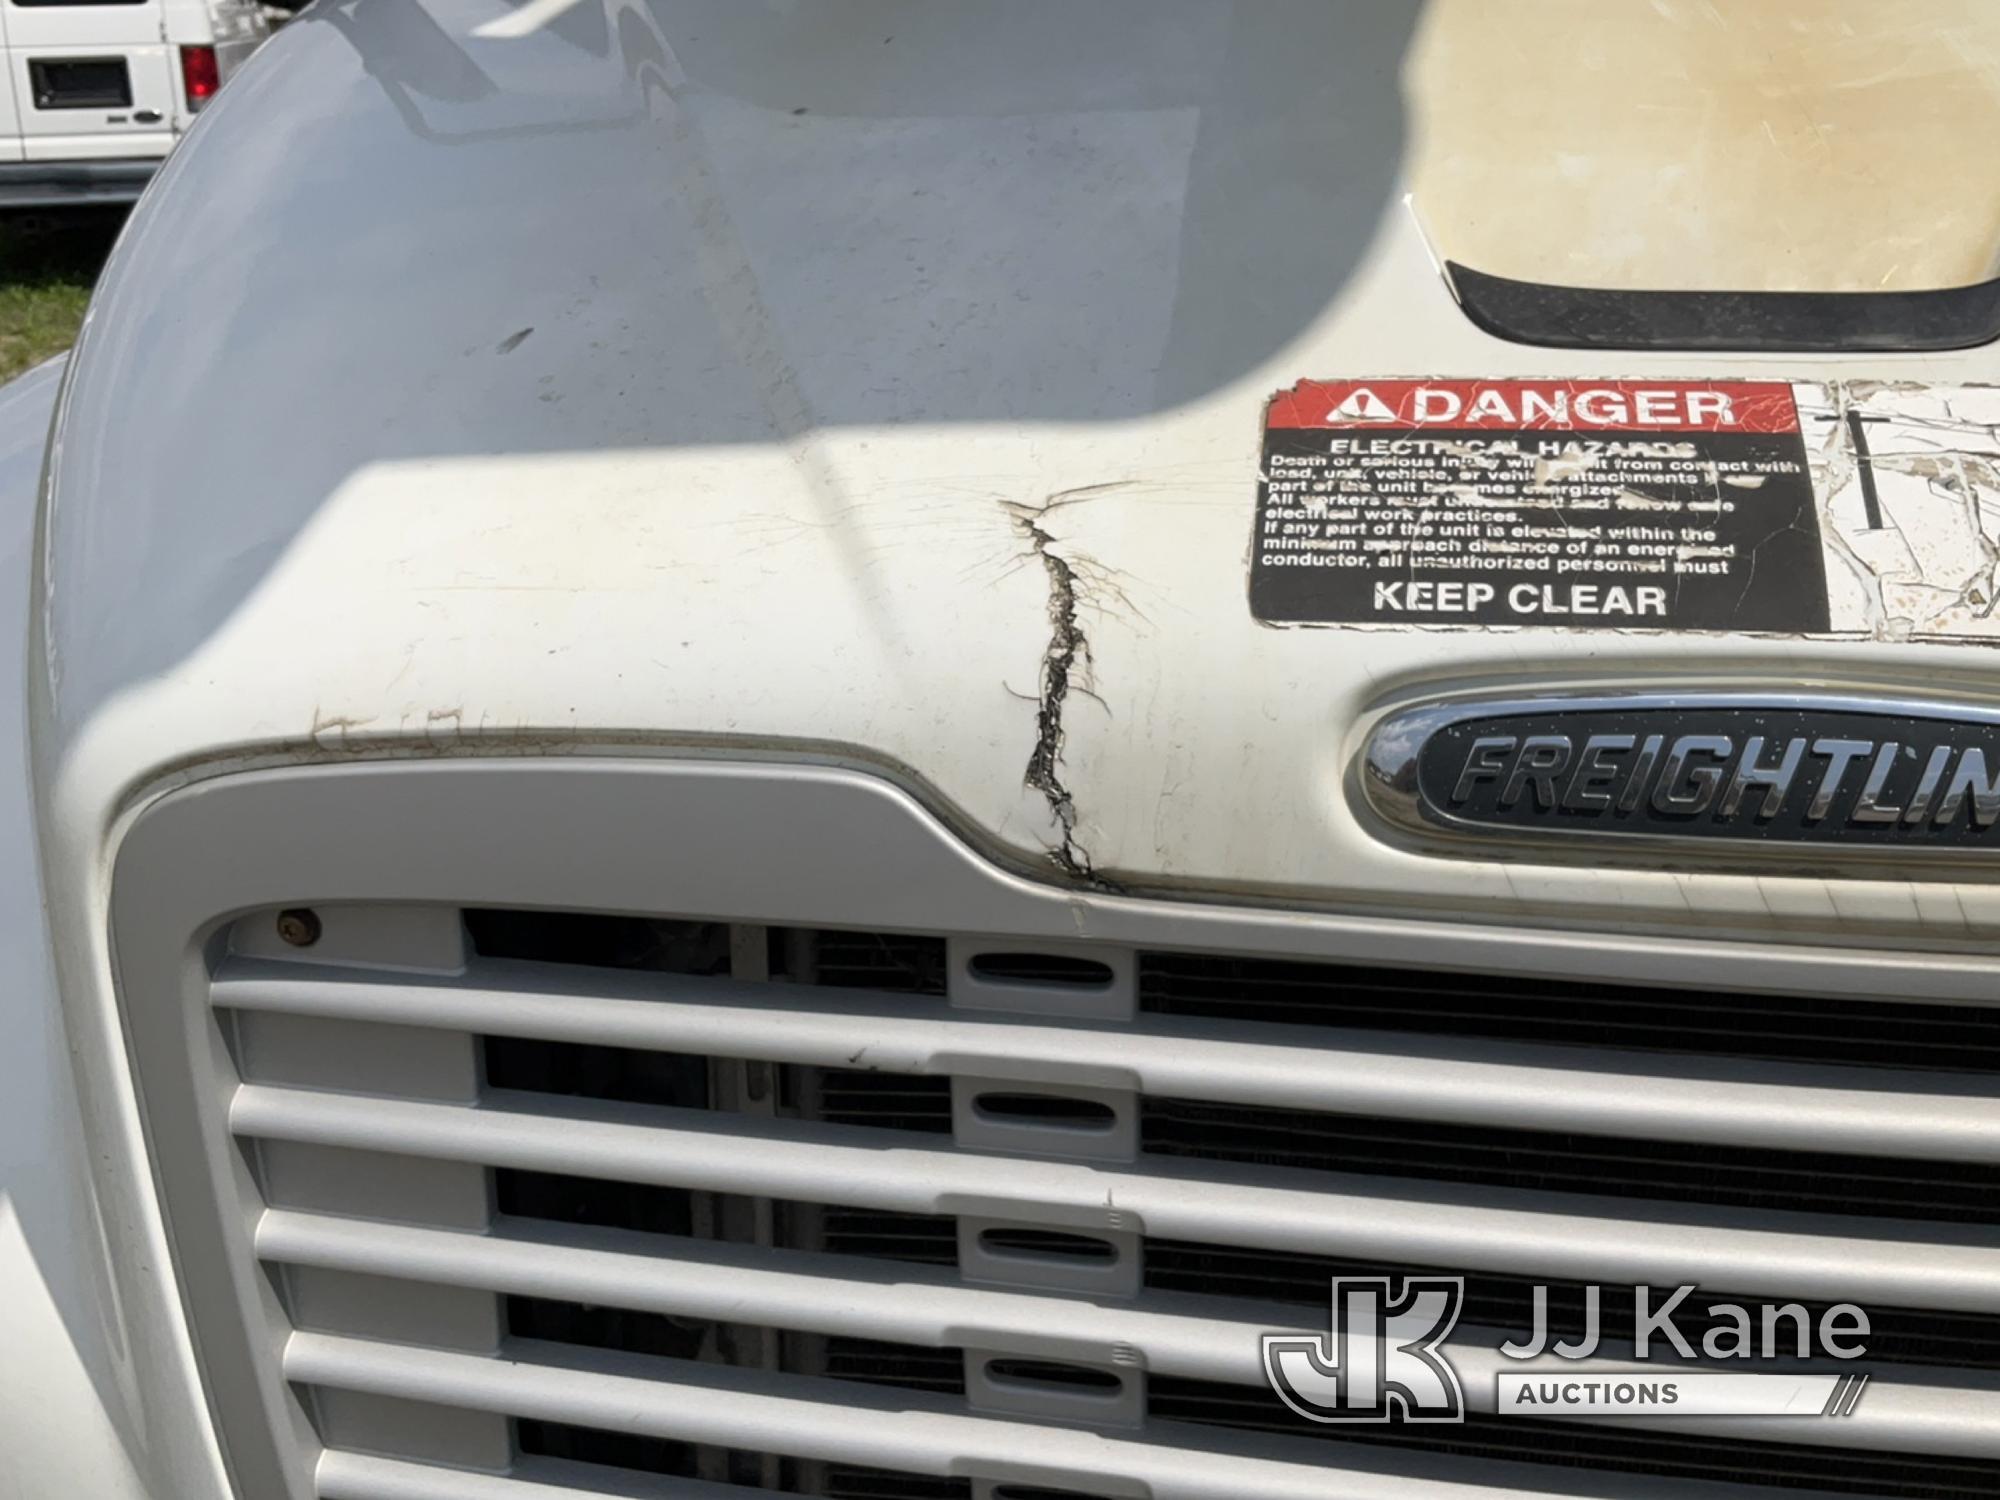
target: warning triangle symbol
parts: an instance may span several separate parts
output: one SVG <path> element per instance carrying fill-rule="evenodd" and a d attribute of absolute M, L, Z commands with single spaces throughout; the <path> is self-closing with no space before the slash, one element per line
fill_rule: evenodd
<path fill-rule="evenodd" d="M 1395 413 L 1370 389 L 1361 386 L 1348 394 L 1329 414 L 1328 420 L 1369 421 L 1395 421 Z"/>

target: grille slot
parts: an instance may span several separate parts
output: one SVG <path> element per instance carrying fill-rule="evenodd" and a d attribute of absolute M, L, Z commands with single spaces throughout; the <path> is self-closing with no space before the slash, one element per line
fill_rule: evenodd
<path fill-rule="evenodd" d="M 473 909 L 462 914 L 467 934 L 475 952 L 484 957 L 518 959 L 601 968 L 727 977 L 733 970 L 729 928 L 725 925 L 605 914 L 549 911 L 493 911 Z"/>
<path fill-rule="evenodd" d="M 701 1320 L 680 1319 L 608 1306 L 590 1306 L 511 1296 L 505 1300 L 506 1327 L 513 1337 L 682 1359 L 699 1359 L 714 1335 L 715 1324 Z"/>
<path fill-rule="evenodd" d="M 1986 1166 L 1821 1153 L 1768 1151 L 1378 1119 L 1167 1099 L 1146 1101 L 1141 1114 L 1143 1149 L 1151 1155 L 1327 1171 L 1352 1172 L 1531 1190 L 1589 1193 L 1640 1199 L 1986 1225 L 2000 1224 L 2000 1176 Z"/>
<path fill-rule="evenodd" d="M 952 1128 L 951 1093 L 949 1079 L 826 1070 L 816 1070 L 817 1076 L 808 1075 L 799 1079 L 801 1091 L 812 1088 L 816 1105 L 814 1117 L 838 1123 L 917 1132 L 934 1135 L 950 1135 Z"/>
<path fill-rule="evenodd" d="M 1117 1118 L 1111 1107 L 1097 1101 L 1010 1091 L 981 1093 L 975 1097 L 974 1108 L 982 1115 L 1003 1120 L 1020 1120 L 1085 1131 L 1109 1131 Z"/>
<path fill-rule="evenodd" d="M 612 1101 L 704 1108 L 709 1104 L 708 1059 L 600 1046 L 537 1044 L 516 1038 L 482 1038 L 486 1082 L 491 1088 Z"/>
<path fill-rule="evenodd" d="M 1144 1013 L 1346 1031 L 1360 1030 L 1724 1057 L 1730 1059 L 1989 1074 L 2000 1071 L 2000 1009 L 1591 984 L 1503 975 L 1459 974 L 1254 958 L 1155 952 L 1139 955 L 1139 1006 Z"/>
<path fill-rule="evenodd" d="M 973 1492 L 969 1482 L 962 1479 L 905 1475 L 884 1471 L 836 1467 L 829 1470 L 824 1480 L 824 1493 L 833 1500 L 972 1500 Z"/>
<path fill-rule="evenodd" d="M 931 1348 L 872 1339 L 838 1338 L 827 1340 L 822 1373 L 837 1378 L 908 1390 L 960 1395 L 965 1391 L 963 1351 L 953 1348 Z"/>
<path fill-rule="evenodd" d="M 819 1211 L 819 1247 L 833 1252 L 915 1264 L 956 1266 L 958 1259 L 955 1223 L 947 1217 L 868 1212 L 827 1206 Z"/>
<path fill-rule="evenodd" d="M 466 915 L 470 960 L 434 974 L 261 953 L 224 960 L 212 995 L 246 1079 L 230 1109 L 253 1163 L 298 1148 L 463 1167 L 489 1196 L 484 1221 L 374 1220 L 359 1197 L 282 1204 L 261 1218 L 255 1244 L 287 1299 L 302 1277 L 372 1278 L 391 1302 L 451 1293 L 493 1298 L 495 1343 L 396 1347 L 325 1318 L 291 1338 L 286 1373 L 312 1399 L 362 1397 L 394 1412 L 441 1399 L 497 1418 L 521 1475 L 600 1471 L 613 1489 L 653 1475 L 759 1494 L 1097 1498 L 1133 1488 L 1265 1499 L 1343 1480 L 1363 1496 L 1396 1476 L 1545 1494 L 1626 1495 L 1618 1476 L 1657 1475 L 1714 1499 L 1773 1490 L 1953 1500 L 2000 1486 L 2000 1463 L 1925 1449 L 1920 1406 L 1935 1391 L 2000 1447 L 2000 1399 L 1949 1389 L 1959 1372 L 1999 1368 L 2000 1280 L 1986 1079 L 1902 1057 L 1864 1073 L 1760 1030 L 1741 1051 L 1722 1044 L 1609 1051 L 1581 1018 L 1494 1031 L 1543 994 L 1524 984 L 1481 1028 L 1307 1024 L 1245 1009 L 1169 1012 L 1158 954 L 1139 959 L 1137 1014 L 1115 1008 L 1135 963 L 893 934 L 485 910 Z M 1556 1333 L 1580 1327 L 1579 1259 L 1610 1283 L 1684 1264 L 1713 1286 L 1733 1264 L 1758 1267 L 1757 1297 L 1863 1301 L 1875 1316 L 1867 1425 L 1809 1444 L 1771 1442 L 1766 1429 L 1684 1433 L 1479 1415 L 1460 1428 L 1318 1429 L 1291 1416 L 1260 1383 L 1254 1338 L 1269 1327 L 1322 1328 L 1329 1275 L 1430 1270 L 1404 1261 L 1419 1243 L 1462 1253 L 1472 1337 L 1524 1331 L 1531 1282 L 1552 1282 Z M 1137 1119 L 1138 1150 L 1052 1160 L 967 1135 L 966 1116 L 1071 1123 Z M 432 1092 L 405 1066 L 394 1094 L 376 1088 L 373 1059 L 415 1027 L 470 1048 L 469 1095 Z M 1822 1109 L 1847 1150 L 1811 1152 L 1759 1092 Z M 311 1068 L 288 1074 L 271 1019 L 313 1023 Z M 1683 1079 L 1722 1111 L 1687 1123 L 1653 1106 Z M 342 1475 L 378 1462 L 315 1407 Z M 1626 1125 L 1624 1134 L 1543 1127 L 1548 1110 Z M 1893 1127 L 1871 1134 L 1837 1110 L 1876 1099 Z M 1404 1082 L 1435 1062 L 1462 1085 L 1429 1095 Z M 1092 994 L 1073 1019 L 1045 1008 L 1065 983 Z M 976 1005 L 952 989 L 990 951 L 1009 965 L 974 976 Z M 1787 1024 L 1823 1024 L 1839 1011 L 1806 1005 Z M 1607 1334 L 1631 1315 L 1607 1287 Z"/>
<path fill-rule="evenodd" d="M 1841 1494 L 1899 1494 L 1915 1500 L 1976 1500 L 2000 1489 L 2000 1462 L 1934 1459 L 1745 1440 L 1724 1443 L 1692 1434 L 1512 1419 L 1475 1413 L 1445 1432 L 1389 1425 L 1312 1426 L 1307 1434 L 1322 1441 L 1422 1449 L 1480 1461 L 1509 1460 L 1559 1468 L 1638 1473 L 1665 1479 L 1735 1483 Z M 1267 1390 L 1166 1378 L 1151 1382 L 1150 1413 L 1164 1419 L 1250 1431 L 1298 1435 L 1304 1425 Z"/>
<path fill-rule="evenodd" d="M 1020 1384 L 1091 1391 L 1118 1391 L 1122 1383 L 1115 1375 L 1081 1366 L 1066 1365 L 1050 1361 L 1014 1359 L 992 1361 L 987 1368 L 992 1379 Z"/>
<path fill-rule="evenodd" d="M 1070 955 L 1010 951 L 977 953 L 970 961 L 974 974 L 991 980 L 1096 988 L 1106 988 L 1114 982 L 1114 971 L 1108 964 Z"/>
<path fill-rule="evenodd" d="M 511 1296 L 505 1302 L 506 1325 L 513 1336 L 545 1343 L 687 1360 L 716 1357 L 718 1341 L 730 1343 L 731 1326 L 697 1318 L 678 1318 L 608 1306 L 596 1306 Z M 786 1362 L 791 1365 L 811 1364 L 815 1373 L 831 1378 L 906 1389 L 962 1394 L 965 1386 L 960 1351 L 861 1338 L 837 1337 L 817 1340 L 812 1353 L 794 1353 Z"/>
<path fill-rule="evenodd" d="M 566 1424 L 524 1419 L 514 1423 L 517 1447 L 523 1455 L 584 1463 L 628 1472 L 692 1478 L 698 1476 L 696 1445 L 657 1438 L 582 1428 Z"/>
<path fill-rule="evenodd" d="M 1117 1247 L 1101 1238 L 1032 1230 L 987 1229 L 980 1234 L 980 1242 L 986 1249 L 1000 1253 L 1044 1257 L 1060 1260 L 1073 1259 L 1094 1262 L 1105 1262 L 1117 1259 Z"/>
<path fill-rule="evenodd" d="M 744 1500 L 754 1493 L 769 1493 L 759 1482 L 766 1455 L 728 1450 L 705 1454 L 694 1445 L 562 1424 L 529 1420 L 515 1423 L 519 1450 L 530 1458 L 548 1458 L 615 1471 L 622 1475 L 652 1475 L 695 1480 L 704 1467 L 726 1471 L 732 1489 L 715 1493 L 715 1500 L 732 1500 L 740 1492 Z M 971 1500 L 971 1486 L 964 1480 L 845 1466 L 828 1466 L 814 1481 L 795 1460 L 783 1460 L 778 1469 L 779 1487 L 784 1493 L 802 1493 L 801 1485 L 814 1483 L 813 1491 L 836 1500 Z M 620 1486 L 618 1495 L 639 1494 Z"/>

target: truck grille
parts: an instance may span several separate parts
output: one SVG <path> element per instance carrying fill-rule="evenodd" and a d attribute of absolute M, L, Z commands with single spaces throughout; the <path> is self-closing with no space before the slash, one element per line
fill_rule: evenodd
<path fill-rule="evenodd" d="M 1810 1493 L 1951 1499 L 2000 1493 L 2000 1117 L 1993 1108 L 2000 1010 L 1674 991 L 1060 943 L 488 909 L 327 909 L 325 938 L 293 952 L 256 937 L 212 955 L 208 997 L 237 1085 L 227 1104 L 242 1193 L 302 1442 L 322 1447 L 309 1483 L 327 1500 L 531 1500 L 646 1493 L 722 1500 L 768 1492 L 890 1500 L 1364 1496 L 1746 1496 Z M 1468 1278 L 1458 1348 L 1525 1332 L 1531 1284 L 1550 1283 L 1552 1326 L 1580 1330 L 1583 1281 L 1606 1283 L 1606 1329 L 1631 1316 L 1619 1285 L 1696 1283 L 1727 1300 L 1859 1301 L 1872 1314 L 1868 1398 L 1849 1420 L 1612 1425 L 1472 1415 L 1461 1427 L 1315 1427 L 1291 1415 L 1261 1382 L 1260 1332 L 1322 1331 L 1329 1276 L 1428 1270 Z"/>

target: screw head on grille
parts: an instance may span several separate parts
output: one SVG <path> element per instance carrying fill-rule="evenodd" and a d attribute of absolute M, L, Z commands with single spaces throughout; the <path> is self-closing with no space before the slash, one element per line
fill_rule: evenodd
<path fill-rule="evenodd" d="M 309 947 L 318 941 L 322 931 L 322 924 L 316 913 L 309 909 L 295 908 L 281 911 L 276 918 L 276 930 L 282 941 L 293 947 Z"/>

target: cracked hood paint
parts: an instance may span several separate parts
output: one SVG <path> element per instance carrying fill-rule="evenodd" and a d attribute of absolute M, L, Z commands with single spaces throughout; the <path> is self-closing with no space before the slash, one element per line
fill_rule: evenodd
<path fill-rule="evenodd" d="M 1417 7 L 1194 3 L 778 6 L 582 3 L 525 36 L 485 35 L 506 8 L 475 3 L 381 6 L 323 1 L 232 82 L 138 212 L 107 273 L 66 386 L 44 515 L 35 732 L 39 770 L 67 825 L 106 832 L 135 796 L 232 766 L 385 755 L 699 754 L 801 757 L 869 767 L 914 788 L 984 852 L 1049 880 L 1336 907 L 1751 933 L 1783 929 L 1989 940 L 2000 918 L 1996 888 L 1448 861 L 1391 846 L 1358 825 L 1345 787 L 1364 730 L 1389 704 L 1471 683 L 1707 682 L 1910 686 L 1983 699 L 2000 662 L 1989 647 L 1898 639 L 1888 607 L 1847 640 L 1579 630 L 1274 630 L 1251 618 L 1246 579 L 1264 402 L 1303 377 L 1419 375 L 1961 383 L 2000 380 L 1993 354 L 1859 360 L 1582 354 L 1505 346 L 1471 328 L 1445 292 L 1402 198 L 1423 96 Z"/>

